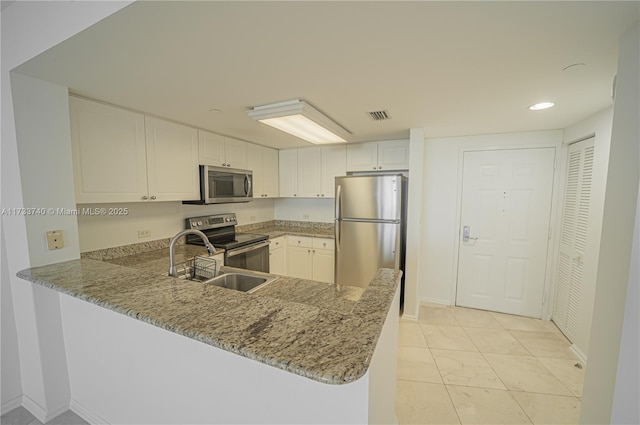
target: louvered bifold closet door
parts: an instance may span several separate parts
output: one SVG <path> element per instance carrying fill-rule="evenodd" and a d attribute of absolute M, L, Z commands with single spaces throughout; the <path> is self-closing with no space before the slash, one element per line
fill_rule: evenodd
<path fill-rule="evenodd" d="M 584 265 L 584 255 L 587 243 L 589 212 L 594 154 L 594 137 L 574 144 L 569 147 L 564 202 L 562 215 L 558 269 L 556 275 L 556 289 L 553 316 L 553 320 L 563 333 L 571 340 L 575 337 L 576 327 L 579 320 L 582 294 L 582 285 Z"/>

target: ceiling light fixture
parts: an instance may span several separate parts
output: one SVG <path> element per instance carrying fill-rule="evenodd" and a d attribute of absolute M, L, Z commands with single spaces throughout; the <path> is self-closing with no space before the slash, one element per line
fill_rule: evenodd
<path fill-rule="evenodd" d="M 542 102 L 529 106 L 530 111 L 531 110 L 542 110 L 550 108 L 554 106 L 556 104 L 552 102 Z"/>
<path fill-rule="evenodd" d="M 288 101 L 268 105 L 258 106 L 248 111 L 248 115 L 255 120 L 315 144 L 345 143 L 350 134 L 349 132 L 306 102 L 297 99 Z"/>

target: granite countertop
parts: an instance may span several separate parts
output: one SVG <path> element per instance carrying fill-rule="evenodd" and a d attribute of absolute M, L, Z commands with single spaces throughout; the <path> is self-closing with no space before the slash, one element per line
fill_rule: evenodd
<path fill-rule="evenodd" d="M 367 288 L 363 289 L 283 276 L 252 294 L 245 293 L 200 283 L 162 276 L 168 268 L 168 251 L 164 249 L 102 261 L 86 258 L 24 270 L 17 274 L 21 278 L 219 348 L 326 384 L 342 384 L 355 381 L 366 373 L 378 339 L 402 273 L 389 269 L 381 269 Z M 176 262 L 205 251 L 203 247 L 182 245 L 176 254 Z M 223 266 L 226 271 L 237 270 Z"/>
<path fill-rule="evenodd" d="M 249 233 L 258 233 L 268 235 L 270 239 L 286 235 L 329 238 L 335 238 L 333 223 L 296 222 L 294 221 L 275 221 L 259 223 L 252 225 L 238 226 L 238 232 Z"/>

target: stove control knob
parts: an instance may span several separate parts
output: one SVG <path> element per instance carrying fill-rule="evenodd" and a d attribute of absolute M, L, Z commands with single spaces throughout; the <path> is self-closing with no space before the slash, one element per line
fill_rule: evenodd
<path fill-rule="evenodd" d="M 197 224 L 199 226 L 201 226 L 203 224 L 202 221 L 198 221 Z"/>

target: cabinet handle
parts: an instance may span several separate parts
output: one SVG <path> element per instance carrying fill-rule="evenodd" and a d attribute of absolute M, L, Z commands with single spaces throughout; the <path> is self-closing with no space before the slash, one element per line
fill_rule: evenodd
<path fill-rule="evenodd" d="M 149 198 L 152 200 L 156 200 L 158 198 L 154 195 L 153 195 Z"/>
<path fill-rule="evenodd" d="M 378 166 L 378 169 L 382 169 L 382 167 L 380 166 Z"/>
<path fill-rule="evenodd" d="M 319 195 L 321 194 L 317 194 L 317 197 L 321 196 Z"/>
<path fill-rule="evenodd" d="M 372 168 L 375 170 L 378 168 L 375 166 Z"/>
<path fill-rule="evenodd" d="M 308 253 L 311 253 L 311 250 L 308 250 Z"/>
<path fill-rule="evenodd" d="M 324 197 L 326 195 L 322 194 L 321 197 Z"/>
<path fill-rule="evenodd" d="M 148 200 L 148 196 L 147 195 L 143 195 L 145 196 L 142 196 L 143 201 L 144 200 Z"/>
<path fill-rule="evenodd" d="M 228 164 L 224 163 L 222 165 L 223 167 L 227 167 L 225 166 Z"/>
<path fill-rule="evenodd" d="M 313 250 L 311 251 L 314 253 L 317 251 Z"/>
<path fill-rule="evenodd" d="M 298 195 L 296 194 L 292 195 L 295 197 Z"/>
<path fill-rule="evenodd" d="M 229 163 L 228 162 L 227 167 L 231 167 L 231 164 Z"/>

